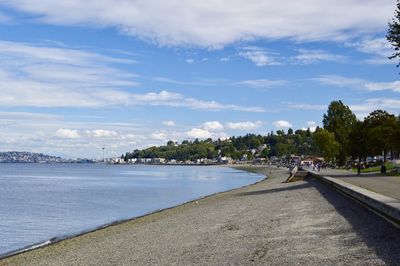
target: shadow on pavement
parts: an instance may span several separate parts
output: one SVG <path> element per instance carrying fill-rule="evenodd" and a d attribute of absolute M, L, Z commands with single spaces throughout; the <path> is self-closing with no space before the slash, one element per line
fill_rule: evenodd
<path fill-rule="evenodd" d="M 268 189 L 256 191 L 252 191 L 240 193 L 236 194 L 236 196 L 246 196 L 257 195 L 275 193 L 285 191 L 295 190 L 307 188 L 312 186 L 311 184 L 307 183 L 301 183 L 303 184 L 294 185 L 286 187 L 272 189 Z"/>
<path fill-rule="evenodd" d="M 369 248 L 373 249 L 376 255 L 387 265 L 400 265 L 400 229 L 390 223 L 376 214 L 330 187 L 324 183 L 311 177 L 306 177 L 305 182 L 293 183 L 285 187 L 240 193 L 235 196 L 252 196 L 273 193 L 277 193 L 285 191 L 292 191 L 313 187 L 328 201 L 330 205 L 334 207 L 336 211 L 349 222 L 355 232 L 366 244 Z M 352 247 L 354 244 L 353 239 L 342 239 L 344 246 Z M 314 211 L 318 213 L 319 210 Z"/>
<path fill-rule="evenodd" d="M 368 246 L 374 250 L 378 257 L 384 261 L 388 265 L 400 265 L 400 229 L 396 227 L 384 219 L 358 203 L 336 191 L 327 185 L 313 178 L 306 178 L 307 184 L 308 184 L 318 190 L 321 195 L 335 208 L 335 210 L 351 224 L 355 232 L 363 239 Z"/>
<path fill-rule="evenodd" d="M 327 173 L 322 171 L 317 173 L 326 176 L 337 178 L 343 178 L 358 177 L 358 178 L 362 177 L 369 178 L 373 177 L 374 178 L 385 177 L 385 175 L 381 175 L 380 173 L 373 172 L 375 173 L 362 173 L 359 175 L 356 174 L 358 173 L 352 173 L 352 172 L 340 174 L 338 173 Z"/>

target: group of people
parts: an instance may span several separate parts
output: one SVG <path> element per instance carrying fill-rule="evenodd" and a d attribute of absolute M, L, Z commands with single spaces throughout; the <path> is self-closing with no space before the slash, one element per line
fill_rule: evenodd
<path fill-rule="evenodd" d="M 314 164 L 308 164 L 307 166 L 310 170 L 311 166 L 314 171 L 316 170 L 319 171 L 322 169 L 326 169 L 327 167 L 328 166 L 324 163 L 318 163 Z"/>

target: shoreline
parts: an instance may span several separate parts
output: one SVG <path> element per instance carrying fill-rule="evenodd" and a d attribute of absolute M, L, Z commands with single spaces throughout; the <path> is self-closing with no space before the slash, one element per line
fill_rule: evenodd
<path fill-rule="evenodd" d="M 0 255 L 0 265 L 2 260 L 16 256 L 48 246 L 56 244 L 63 241 L 80 237 L 89 234 L 94 233 L 100 230 L 106 229 L 113 226 L 117 226 L 126 223 L 130 222 L 165 211 L 180 207 L 186 205 L 195 203 L 201 200 L 206 199 L 210 197 L 216 196 L 223 193 L 227 193 L 255 185 L 268 179 L 268 176 L 260 171 L 250 171 L 240 168 L 251 168 L 251 165 L 241 166 L 235 166 L 227 165 L 226 167 L 232 168 L 238 170 L 257 174 L 264 175 L 264 178 L 254 183 L 224 191 L 222 191 L 207 195 L 184 202 L 170 207 L 159 209 L 137 216 L 124 219 L 120 219 L 85 230 L 80 231 L 76 233 L 69 234 L 60 236 L 56 236 L 50 239 L 28 245 L 24 247 L 1 254 Z M 264 166 L 255 166 L 258 168 L 263 168 L 268 169 Z M 221 166 L 219 165 L 212 165 L 215 166 Z"/>
<path fill-rule="evenodd" d="M 390 223 L 316 179 L 312 178 L 291 183 L 283 183 L 287 177 L 287 170 L 275 167 L 268 179 L 240 188 L 218 193 L 129 221 L 88 233 L 0 260 L 0 265 L 338 265 L 396 265 L 400 259 L 400 231 Z"/>

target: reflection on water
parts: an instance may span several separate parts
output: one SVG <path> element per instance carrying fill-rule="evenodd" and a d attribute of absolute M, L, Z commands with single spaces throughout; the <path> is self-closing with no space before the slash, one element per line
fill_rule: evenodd
<path fill-rule="evenodd" d="M 156 166 L 134 165 L 70 164 L 0 164 L 0 254 L 25 247 L 34 243 L 43 242 L 51 238 L 75 233 L 117 220 L 130 218 L 163 208 L 170 207 L 203 196 L 253 183 L 263 178 L 259 175 L 238 171 L 230 168 L 209 166 Z"/>

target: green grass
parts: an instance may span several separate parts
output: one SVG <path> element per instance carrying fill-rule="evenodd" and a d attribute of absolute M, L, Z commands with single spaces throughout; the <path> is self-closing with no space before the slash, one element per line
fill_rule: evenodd
<path fill-rule="evenodd" d="M 392 176 L 396 176 L 400 177 L 400 173 L 388 173 L 385 175 Z"/>
<path fill-rule="evenodd" d="M 367 173 L 376 172 L 380 172 L 381 169 L 381 165 L 378 166 L 370 167 L 363 169 L 361 169 L 361 173 Z M 386 169 L 388 171 L 393 169 L 396 165 L 392 163 L 385 163 Z M 353 172 L 357 172 L 357 168 L 352 168 Z"/>

